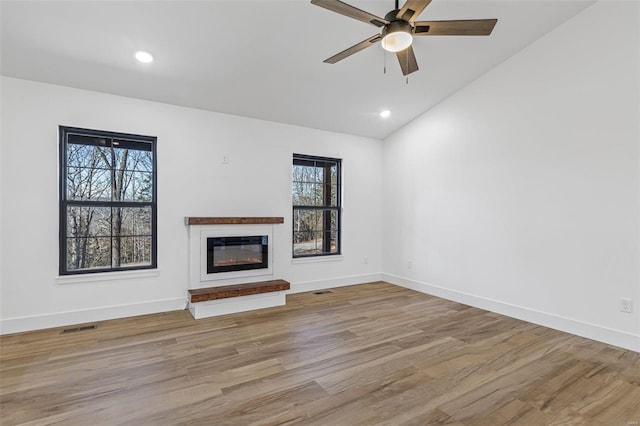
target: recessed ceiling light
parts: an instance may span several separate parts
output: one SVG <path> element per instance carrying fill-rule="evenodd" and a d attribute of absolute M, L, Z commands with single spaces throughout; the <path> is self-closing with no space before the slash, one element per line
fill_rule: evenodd
<path fill-rule="evenodd" d="M 382 110 L 379 115 L 383 118 L 387 118 L 391 115 L 391 111 L 389 110 Z"/>
<path fill-rule="evenodd" d="M 146 63 L 150 63 L 153 61 L 153 57 L 149 52 L 143 51 L 138 51 L 135 53 L 135 57 L 139 62 Z"/>

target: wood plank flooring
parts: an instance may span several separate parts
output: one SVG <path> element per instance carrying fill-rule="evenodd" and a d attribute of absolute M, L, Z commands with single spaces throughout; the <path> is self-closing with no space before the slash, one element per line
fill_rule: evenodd
<path fill-rule="evenodd" d="M 0 337 L 0 424 L 7 425 L 338 425 L 623 425 L 640 423 L 640 354 L 387 284 L 379 282 L 333 289 L 325 294 L 302 293 L 288 296 L 287 306 L 194 321 L 187 310 L 100 322 L 96 330 L 65 334 L 56 329 Z"/>

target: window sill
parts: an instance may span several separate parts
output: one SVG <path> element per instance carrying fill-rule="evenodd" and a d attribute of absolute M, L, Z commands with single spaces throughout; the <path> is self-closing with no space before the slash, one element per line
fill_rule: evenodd
<path fill-rule="evenodd" d="M 68 284 L 91 283 L 95 282 L 119 280 L 154 277 L 159 276 L 159 269 L 146 269 L 144 270 L 125 271 L 111 272 L 93 273 L 73 275 L 58 276 L 55 280 L 57 284 Z"/>
<path fill-rule="evenodd" d="M 342 255 L 330 255 L 328 256 L 317 256 L 298 258 L 292 258 L 292 264 L 301 264 L 310 263 L 325 262 L 342 261 L 345 257 Z"/>

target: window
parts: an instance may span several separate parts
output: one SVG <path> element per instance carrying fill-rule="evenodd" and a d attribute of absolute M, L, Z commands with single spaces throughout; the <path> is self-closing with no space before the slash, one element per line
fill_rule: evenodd
<path fill-rule="evenodd" d="M 341 206 L 341 160 L 336 159 L 293 154 L 292 188 L 293 208 L 293 258 L 302 257 L 340 254 Z"/>
<path fill-rule="evenodd" d="M 156 183 L 156 138 L 60 126 L 60 275 L 152 268 L 157 268 Z"/>

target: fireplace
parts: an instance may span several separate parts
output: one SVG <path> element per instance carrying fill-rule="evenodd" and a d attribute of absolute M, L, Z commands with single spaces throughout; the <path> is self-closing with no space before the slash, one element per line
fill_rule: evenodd
<path fill-rule="evenodd" d="M 190 227 L 190 246 L 189 250 L 190 264 L 190 288 L 193 289 L 211 286 L 211 281 L 220 281 L 227 285 L 245 283 L 251 280 L 265 280 L 273 279 L 273 269 L 275 241 L 272 224 L 253 223 L 249 224 L 199 224 Z"/>
<path fill-rule="evenodd" d="M 251 236 L 239 236 L 209 237 L 206 239 L 207 243 L 207 264 L 206 268 L 207 274 L 264 269 L 269 268 L 269 239 L 268 235 L 255 235 Z"/>

